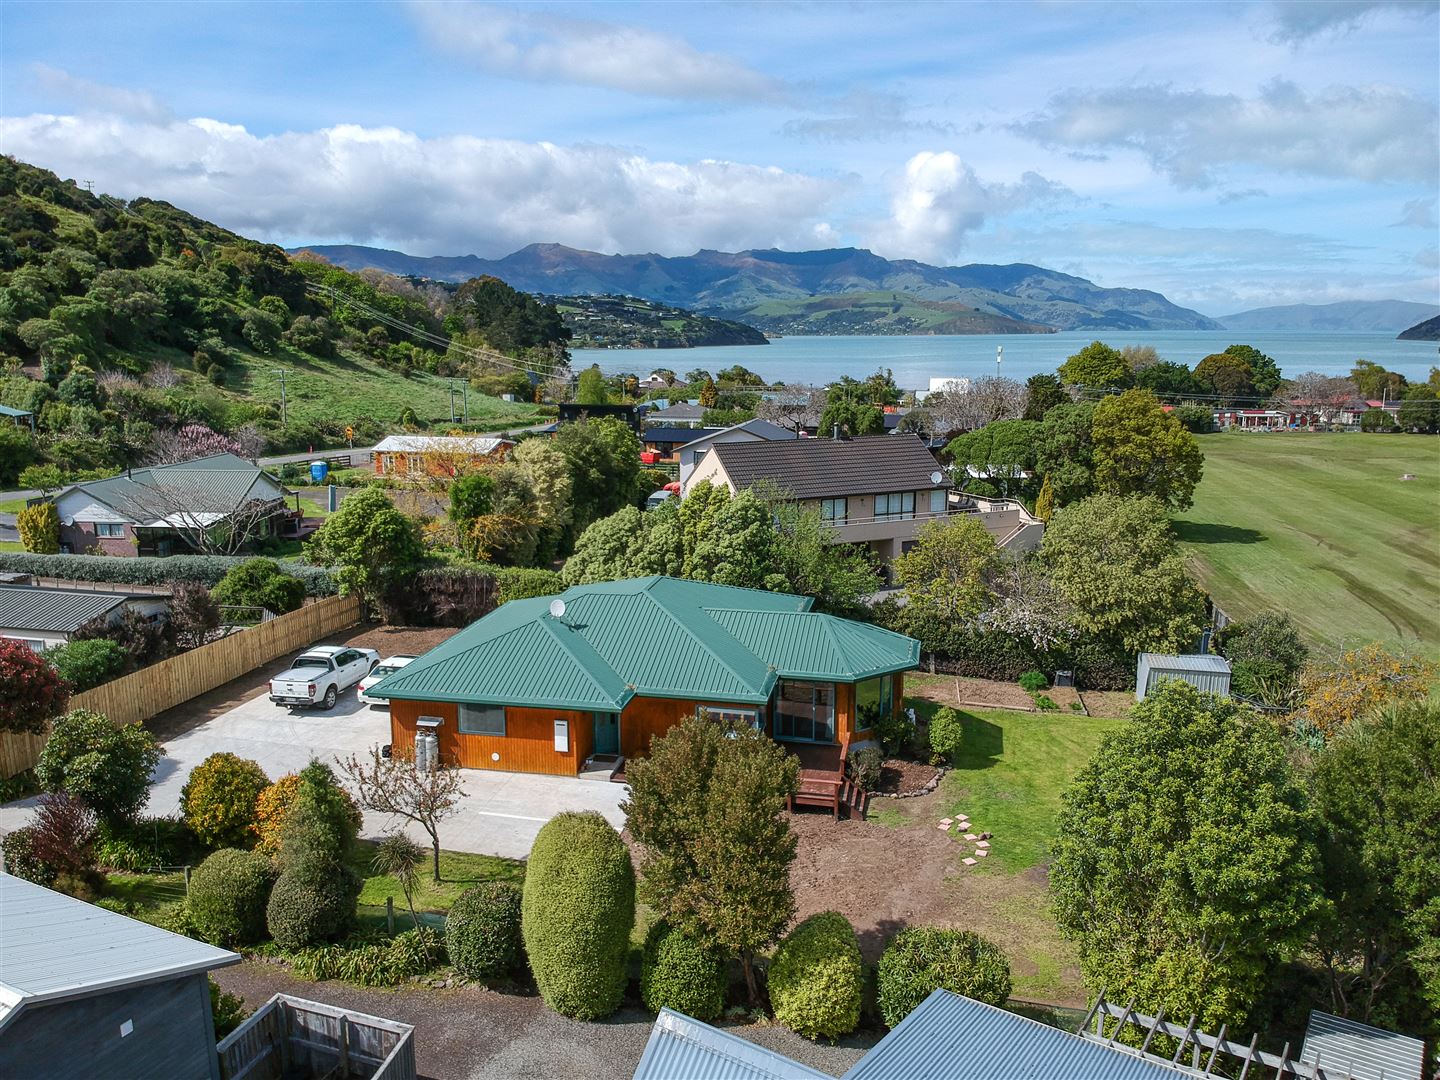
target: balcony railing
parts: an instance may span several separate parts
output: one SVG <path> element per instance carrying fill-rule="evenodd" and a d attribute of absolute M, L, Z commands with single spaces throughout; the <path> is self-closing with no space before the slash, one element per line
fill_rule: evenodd
<path fill-rule="evenodd" d="M 1014 501 L 973 496 L 963 496 L 958 500 L 952 499 L 946 510 L 937 512 L 917 511 L 911 513 L 878 515 L 866 517 L 848 516 L 842 519 L 825 520 L 824 524 L 837 528 L 897 523 L 904 521 L 924 521 L 944 518 L 958 514 L 978 514 L 1007 511 L 1019 511 L 1022 515 L 1027 514 L 1022 504 Z"/>

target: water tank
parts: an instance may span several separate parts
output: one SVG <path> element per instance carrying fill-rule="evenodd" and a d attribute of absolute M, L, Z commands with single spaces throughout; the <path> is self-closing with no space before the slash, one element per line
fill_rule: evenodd
<path fill-rule="evenodd" d="M 415 740 L 415 765 L 418 770 L 429 771 L 428 761 L 429 737 L 426 732 L 417 732 Z"/>
<path fill-rule="evenodd" d="M 328 475 L 329 466 L 327 462 L 323 461 L 315 461 L 310 463 L 310 475 L 311 481 L 317 484 L 324 483 Z"/>

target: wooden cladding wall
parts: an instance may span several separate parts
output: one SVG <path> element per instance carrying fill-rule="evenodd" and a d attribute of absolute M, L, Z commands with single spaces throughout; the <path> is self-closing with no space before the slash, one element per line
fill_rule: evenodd
<path fill-rule="evenodd" d="M 551 709 L 506 707 L 506 736 L 461 734 L 458 729 L 457 706 L 449 703 L 394 701 L 390 706 L 392 741 L 396 748 L 414 746 L 417 719 L 422 716 L 440 717 L 443 721 L 437 732 L 442 758 L 468 768 L 575 776 L 591 753 L 593 734 L 591 715 L 587 712 Z M 569 721 L 569 750 L 562 753 L 554 748 L 554 723 L 556 719 Z"/>
<path fill-rule="evenodd" d="M 636 696 L 630 700 L 621 714 L 620 723 L 621 752 L 628 759 L 648 756 L 650 742 L 655 736 L 664 734 L 684 717 L 695 713 L 704 703 L 693 701 Z"/>
<path fill-rule="evenodd" d="M 360 597 L 335 597 L 325 598 L 257 626 L 230 635 L 72 697 L 69 708 L 100 711 L 118 726 L 144 721 L 268 663 L 278 657 L 310 645 L 318 639 L 360 621 Z M 5 778 L 34 766 L 47 736 L 0 734 L 0 770 Z"/>

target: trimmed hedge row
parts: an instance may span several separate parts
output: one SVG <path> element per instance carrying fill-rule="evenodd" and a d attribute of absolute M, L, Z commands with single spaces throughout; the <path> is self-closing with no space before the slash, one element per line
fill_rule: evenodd
<path fill-rule="evenodd" d="M 445 922 L 445 945 L 453 965 L 466 977 L 481 980 L 505 974 L 518 963 L 522 955 L 521 926 L 521 893 L 517 887 L 508 883 L 490 882 L 467 889 L 452 905 Z"/>
<path fill-rule="evenodd" d="M 777 1021 L 805 1037 L 835 1039 L 854 1030 L 859 1024 L 864 971 L 857 935 L 845 916 L 833 911 L 816 914 L 798 925 L 780 944 L 768 969 L 769 998 Z"/>
<path fill-rule="evenodd" d="M 178 582 L 194 582 L 213 588 L 230 569 L 250 560 L 253 556 L 181 555 L 163 558 L 98 556 L 4 552 L 0 556 L 0 571 L 132 585 L 165 585 Z M 276 560 L 283 571 L 303 581 L 307 595 L 316 597 L 334 595 L 338 590 L 330 569 L 284 560 Z"/>
<path fill-rule="evenodd" d="M 727 974 L 724 958 L 719 952 L 671 927 L 661 919 L 650 928 L 644 945 L 641 970 L 641 994 L 646 1008 L 655 1013 L 666 1007 L 701 1021 L 711 1021 L 724 1009 Z"/>
<path fill-rule="evenodd" d="M 932 927 L 916 927 L 902 931 L 889 943 L 877 967 L 877 1006 L 887 1026 L 894 1028 L 934 990 L 942 988 L 996 1006 L 1003 1005 L 1011 993 L 1011 971 L 1004 953 L 993 943 L 973 932 Z"/>

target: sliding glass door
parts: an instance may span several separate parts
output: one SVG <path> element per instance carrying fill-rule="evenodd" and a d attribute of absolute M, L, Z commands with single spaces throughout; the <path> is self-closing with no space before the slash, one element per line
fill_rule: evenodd
<path fill-rule="evenodd" d="M 835 689 L 833 684 L 782 680 L 779 684 L 774 707 L 775 737 L 779 739 L 828 743 L 835 742 Z"/>

